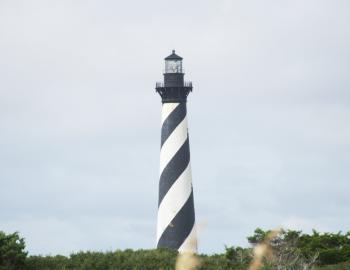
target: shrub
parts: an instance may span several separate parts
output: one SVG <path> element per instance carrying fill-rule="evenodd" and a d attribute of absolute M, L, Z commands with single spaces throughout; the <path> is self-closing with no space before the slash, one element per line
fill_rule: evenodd
<path fill-rule="evenodd" d="M 18 233 L 16 232 L 12 234 L 6 234 L 0 230 L 0 270 L 20 270 L 24 269 L 27 252 L 25 252 L 25 244 L 24 239 L 19 237 Z"/>

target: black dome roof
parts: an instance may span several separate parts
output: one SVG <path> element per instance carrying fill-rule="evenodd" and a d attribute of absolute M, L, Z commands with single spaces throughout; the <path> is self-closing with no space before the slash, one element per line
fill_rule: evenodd
<path fill-rule="evenodd" d="M 179 56 L 176 54 L 175 55 L 175 50 L 172 50 L 172 54 L 165 58 L 165 60 L 182 60 L 183 58 Z"/>

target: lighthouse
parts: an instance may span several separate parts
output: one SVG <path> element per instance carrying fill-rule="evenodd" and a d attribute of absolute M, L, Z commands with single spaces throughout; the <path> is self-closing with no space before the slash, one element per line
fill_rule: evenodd
<path fill-rule="evenodd" d="M 182 58 L 176 54 L 174 49 L 171 55 L 165 58 L 164 81 L 156 83 L 156 91 L 161 97 L 162 104 L 161 121 L 161 135 L 160 168 L 157 229 L 157 248 L 168 248 L 182 252 L 197 252 L 197 239 L 196 235 L 194 203 L 191 170 L 189 140 L 188 131 L 186 103 L 188 94 L 192 91 L 192 82 L 184 82 L 184 72 L 182 64 Z"/>

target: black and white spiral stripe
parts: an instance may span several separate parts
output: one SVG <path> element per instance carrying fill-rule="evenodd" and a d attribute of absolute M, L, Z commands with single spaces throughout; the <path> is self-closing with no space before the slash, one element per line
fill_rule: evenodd
<path fill-rule="evenodd" d="M 178 250 L 182 252 L 196 252 L 197 248 L 195 225 L 195 219 L 193 193 L 192 185 L 190 159 L 189 142 L 187 127 L 186 107 L 186 103 L 164 103 L 162 109 L 162 122 L 161 141 L 160 164 L 159 201 L 158 212 L 157 235 L 157 247 L 164 247 Z"/>

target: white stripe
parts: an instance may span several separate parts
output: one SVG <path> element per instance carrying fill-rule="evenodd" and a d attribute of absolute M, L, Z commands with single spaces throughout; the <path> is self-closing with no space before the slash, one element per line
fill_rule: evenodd
<path fill-rule="evenodd" d="M 162 107 L 161 118 L 161 124 L 163 124 L 165 120 L 170 114 L 180 103 L 164 103 Z"/>
<path fill-rule="evenodd" d="M 160 173 L 161 173 L 169 162 L 187 139 L 187 117 L 185 117 L 182 121 L 175 129 L 170 135 L 164 143 L 161 149 L 160 154 Z"/>
<path fill-rule="evenodd" d="M 161 236 L 164 231 L 170 223 L 186 202 L 191 194 L 192 189 L 191 168 L 189 163 L 187 167 L 183 173 L 179 177 L 171 187 L 164 197 L 159 207 L 158 212 L 157 237 L 157 243 Z"/>
<path fill-rule="evenodd" d="M 194 253 L 197 252 L 197 236 L 196 229 L 196 225 L 195 223 L 191 231 L 191 232 L 188 236 L 184 242 L 180 247 L 178 250 L 178 251 L 182 253 L 186 252 L 190 252 Z"/>

